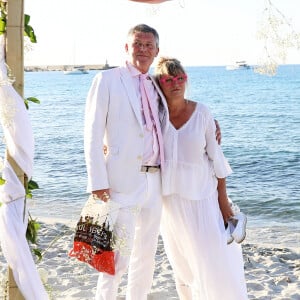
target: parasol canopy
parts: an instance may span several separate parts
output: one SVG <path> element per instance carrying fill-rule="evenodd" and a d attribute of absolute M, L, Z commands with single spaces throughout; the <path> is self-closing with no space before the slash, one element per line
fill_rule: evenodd
<path fill-rule="evenodd" d="M 131 1 L 143 3 L 156 4 L 168 1 L 173 1 L 171 0 L 128 0 Z"/>

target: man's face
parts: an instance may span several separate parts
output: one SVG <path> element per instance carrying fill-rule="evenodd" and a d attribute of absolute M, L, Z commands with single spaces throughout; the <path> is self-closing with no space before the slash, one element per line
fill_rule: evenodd
<path fill-rule="evenodd" d="M 131 36 L 125 46 L 125 49 L 129 57 L 129 62 L 133 64 L 137 69 L 143 73 L 149 72 L 148 71 L 159 51 L 156 42 L 154 35 L 151 33 L 137 32 Z"/>

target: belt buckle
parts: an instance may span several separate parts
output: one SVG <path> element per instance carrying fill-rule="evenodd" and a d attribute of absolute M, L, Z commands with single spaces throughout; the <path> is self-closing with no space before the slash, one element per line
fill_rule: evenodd
<path fill-rule="evenodd" d="M 160 168 L 159 167 L 151 166 L 142 166 L 141 168 L 141 172 L 145 172 L 152 173 L 158 172 Z"/>
<path fill-rule="evenodd" d="M 158 171 L 158 170 L 159 169 L 154 167 L 150 166 L 147 168 L 147 172 L 152 173 L 154 173 Z"/>

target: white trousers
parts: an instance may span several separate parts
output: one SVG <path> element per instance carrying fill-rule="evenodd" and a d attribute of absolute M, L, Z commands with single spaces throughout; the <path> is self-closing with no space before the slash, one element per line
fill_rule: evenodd
<path fill-rule="evenodd" d="M 151 288 L 155 264 L 155 257 L 157 246 L 162 206 L 161 191 L 161 181 L 160 172 L 154 173 L 140 173 L 144 178 L 143 184 L 137 187 L 136 191 L 129 195 L 118 194 L 112 193 L 112 198 L 121 204 L 121 208 L 118 215 L 114 229 L 115 233 L 117 237 L 116 242 L 117 250 L 115 250 L 115 267 L 116 271 L 115 275 L 110 275 L 106 273 L 100 273 L 98 280 L 96 295 L 95 300 L 115 300 L 118 292 L 118 287 L 124 273 L 128 270 L 128 280 L 126 298 L 128 300 L 146 300 Z M 131 199 L 136 198 L 136 205 L 126 206 L 126 199 Z"/>

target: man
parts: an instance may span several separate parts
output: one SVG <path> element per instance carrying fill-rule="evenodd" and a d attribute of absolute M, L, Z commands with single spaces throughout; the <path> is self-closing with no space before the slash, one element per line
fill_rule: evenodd
<path fill-rule="evenodd" d="M 168 119 L 166 102 L 156 83 L 147 75 L 150 67 L 159 51 L 159 37 L 156 30 L 144 24 L 140 24 L 130 29 L 125 47 L 128 58 L 124 66 L 99 73 L 94 79 L 87 98 L 85 122 L 85 152 L 88 177 L 88 191 L 103 201 L 111 199 L 118 202 L 121 206 L 115 226 L 118 247 L 115 251 L 115 266 L 116 272 L 114 276 L 104 273 L 100 273 L 97 286 L 96 299 L 100 300 L 116 299 L 119 284 L 122 276 L 129 266 L 126 300 L 146 300 L 152 284 L 161 213 L 161 188 L 160 169 L 163 165 L 163 156 L 161 136 L 161 127 L 157 118 L 163 126 Z M 151 103 L 142 105 L 146 98 Z M 103 150 L 104 144 L 106 148 L 106 156 Z"/>

